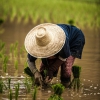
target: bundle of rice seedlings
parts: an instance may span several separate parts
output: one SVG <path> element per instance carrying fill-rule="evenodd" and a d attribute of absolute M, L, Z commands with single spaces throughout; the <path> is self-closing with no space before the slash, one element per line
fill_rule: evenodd
<path fill-rule="evenodd" d="M 51 95 L 48 100 L 63 100 L 63 97 L 62 99 L 61 95 L 63 92 L 63 91 L 65 88 L 62 84 L 58 83 L 56 84 L 55 84 L 51 86 L 54 92 L 55 93 Z"/>
<path fill-rule="evenodd" d="M 30 67 L 26 67 L 24 70 L 25 74 L 29 75 L 27 76 L 33 77 L 33 74 L 29 68 Z"/>
<path fill-rule="evenodd" d="M 81 71 L 81 67 L 76 65 L 75 64 L 72 68 L 73 77 L 72 81 L 70 85 L 70 88 L 78 92 L 80 90 L 81 86 L 80 75 Z"/>

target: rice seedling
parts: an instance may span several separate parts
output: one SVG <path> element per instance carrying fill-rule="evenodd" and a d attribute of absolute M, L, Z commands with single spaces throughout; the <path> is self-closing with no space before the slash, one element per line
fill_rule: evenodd
<path fill-rule="evenodd" d="M 70 87 L 72 90 L 73 88 L 73 90 L 78 92 L 80 90 L 81 86 L 80 76 L 81 68 L 80 66 L 75 65 L 72 67 L 73 77 L 72 82 L 71 82 Z"/>
<path fill-rule="evenodd" d="M 54 92 L 55 93 L 51 95 L 48 99 L 49 100 L 63 100 L 63 97 L 62 99 L 61 95 L 63 92 L 65 88 L 62 84 L 58 83 L 53 85 L 52 84 L 52 88 Z"/>
<path fill-rule="evenodd" d="M 18 100 L 19 90 L 20 83 L 19 85 L 19 82 L 16 86 L 15 84 L 15 100 Z"/>
<path fill-rule="evenodd" d="M 37 88 L 35 85 L 34 88 L 32 95 L 32 100 L 36 100 Z"/>
<path fill-rule="evenodd" d="M 3 82 L 0 78 L 0 93 L 3 93 Z"/>
<path fill-rule="evenodd" d="M 6 89 L 7 91 L 7 87 L 1 78 L 0 81 L 0 93 L 3 93 L 3 90 Z"/>
<path fill-rule="evenodd" d="M 8 96 L 9 100 L 13 100 L 13 96 L 12 89 L 10 89 L 9 92 Z"/>
<path fill-rule="evenodd" d="M 3 66 L 2 64 L 3 70 L 6 74 L 7 70 L 7 66 L 8 60 L 8 56 L 3 55 L 2 57 L 3 61 Z"/>
<path fill-rule="evenodd" d="M 0 51 L 2 51 L 5 46 L 5 42 L 4 42 L 0 40 Z"/>
<path fill-rule="evenodd" d="M 32 85 L 32 81 L 28 78 L 26 77 L 24 81 L 24 84 L 26 88 L 27 93 L 30 93 Z"/>
<path fill-rule="evenodd" d="M 24 68 L 26 68 L 28 66 L 27 61 L 24 63 Z"/>
<path fill-rule="evenodd" d="M 8 81 L 8 87 L 10 90 L 11 86 L 11 78 L 9 76 Z"/>
<path fill-rule="evenodd" d="M 17 71 L 18 69 L 18 60 L 15 60 L 14 62 L 14 66 Z"/>

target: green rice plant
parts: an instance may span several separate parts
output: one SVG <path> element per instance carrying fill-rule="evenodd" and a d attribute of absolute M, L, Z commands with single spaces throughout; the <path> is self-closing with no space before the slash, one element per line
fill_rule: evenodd
<path fill-rule="evenodd" d="M 19 85 L 19 82 L 16 86 L 15 84 L 15 100 L 18 100 L 19 90 L 20 83 Z"/>
<path fill-rule="evenodd" d="M 12 42 L 10 45 L 10 52 L 13 52 L 14 46 L 14 44 Z"/>
<path fill-rule="evenodd" d="M 1 78 L 0 81 L 0 93 L 3 93 L 3 90 L 6 89 L 7 91 L 7 87 Z"/>
<path fill-rule="evenodd" d="M 27 93 L 30 93 L 32 85 L 32 84 L 31 80 L 26 77 L 24 81 L 24 83 Z"/>
<path fill-rule="evenodd" d="M 11 78 L 9 76 L 8 81 L 8 87 L 10 90 L 11 86 Z"/>
<path fill-rule="evenodd" d="M 2 64 L 3 70 L 6 74 L 7 70 L 7 64 L 9 59 L 8 56 L 3 55 L 2 57 L 3 61 L 3 66 Z"/>
<path fill-rule="evenodd" d="M 12 89 L 10 89 L 9 91 L 8 98 L 9 96 L 9 100 L 13 100 L 13 96 Z"/>
<path fill-rule="evenodd" d="M 4 42 L 0 40 L 0 51 L 4 49 L 3 48 L 5 47 L 5 42 Z"/>
<path fill-rule="evenodd" d="M 27 56 L 26 55 L 26 51 L 24 46 L 21 47 L 19 52 L 21 57 Z"/>
<path fill-rule="evenodd" d="M 0 80 L 0 93 L 3 93 L 3 82 L 4 81 Z"/>
<path fill-rule="evenodd" d="M 71 90 L 72 88 L 73 90 L 78 92 L 80 90 L 81 86 L 80 75 L 81 71 L 81 67 L 76 65 L 75 64 L 72 68 L 73 76 L 72 82 L 71 82 L 70 86 Z"/>
<path fill-rule="evenodd" d="M 36 100 L 37 88 L 35 85 L 34 88 L 32 95 L 32 100 Z"/>
<path fill-rule="evenodd" d="M 6 74 L 7 70 L 7 64 L 5 63 L 4 62 L 2 66 L 3 68 L 3 72 L 5 72 Z"/>
<path fill-rule="evenodd" d="M 53 85 L 52 84 L 52 88 L 54 92 L 55 93 L 51 95 L 48 99 L 49 100 L 63 100 L 63 97 L 62 99 L 61 95 L 63 92 L 65 88 L 62 84 L 58 83 Z"/>
<path fill-rule="evenodd" d="M 18 55 L 18 48 L 15 48 L 14 51 L 14 57 L 16 58 Z"/>
<path fill-rule="evenodd" d="M 17 71 L 18 69 L 18 60 L 15 60 L 14 62 L 14 66 Z"/>
<path fill-rule="evenodd" d="M 13 54 L 11 55 L 16 57 L 18 54 L 18 41 L 17 41 L 14 43 L 10 44 L 10 52 Z"/>

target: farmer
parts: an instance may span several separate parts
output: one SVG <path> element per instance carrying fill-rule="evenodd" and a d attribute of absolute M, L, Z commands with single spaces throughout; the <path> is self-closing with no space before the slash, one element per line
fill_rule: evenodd
<path fill-rule="evenodd" d="M 27 55 L 28 61 L 28 66 L 33 74 L 35 79 L 35 83 L 37 84 L 41 84 L 42 82 L 49 83 L 54 78 L 52 77 L 56 77 L 60 66 L 61 70 L 60 79 L 62 84 L 66 87 L 67 87 L 70 82 L 71 78 L 71 72 L 72 66 L 75 60 L 75 58 L 77 58 L 81 59 L 82 51 L 85 43 L 85 39 L 83 34 L 81 30 L 76 27 L 71 25 L 61 24 L 43 23 L 45 24 L 41 24 L 33 28 L 27 35 L 25 39 L 25 46 L 27 53 L 28 51 L 28 57 Z M 41 61 L 40 70 L 37 69 L 35 62 L 37 58 L 41 58 Z M 47 75 L 45 78 L 45 70 Z"/>

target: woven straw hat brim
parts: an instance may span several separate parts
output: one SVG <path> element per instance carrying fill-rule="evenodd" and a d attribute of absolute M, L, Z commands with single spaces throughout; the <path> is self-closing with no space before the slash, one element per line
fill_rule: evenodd
<path fill-rule="evenodd" d="M 25 48 L 28 53 L 33 56 L 37 58 L 46 58 L 54 55 L 58 53 L 62 48 L 64 46 L 66 37 L 64 32 L 63 29 L 58 26 L 58 25 L 50 23 L 43 23 L 45 24 L 41 24 L 35 27 L 26 35 L 25 42 Z M 45 46 L 41 46 L 37 45 L 35 35 L 37 31 L 37 30 L 39 27 L 43 27 L 50 33 L 52 38 L 50 42 L 50 43 Z"/>

